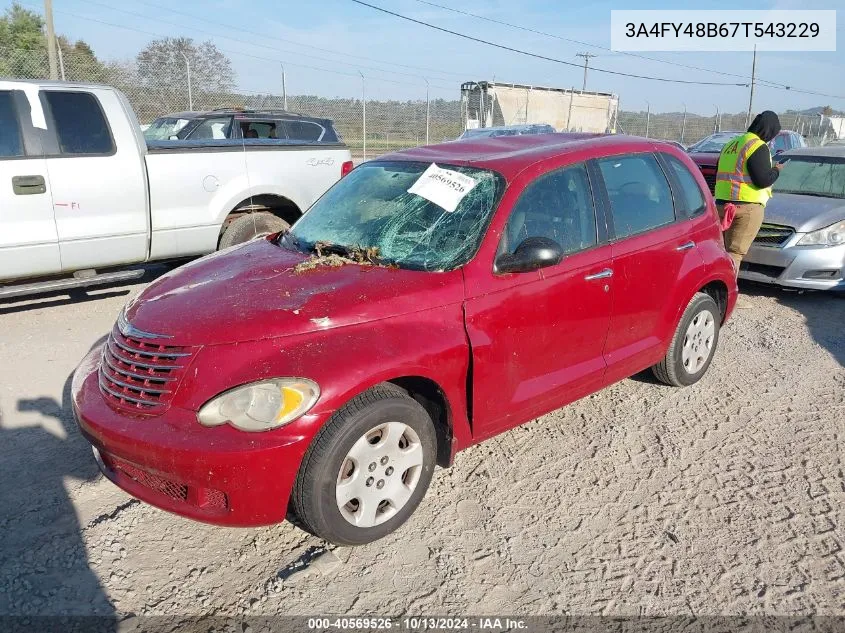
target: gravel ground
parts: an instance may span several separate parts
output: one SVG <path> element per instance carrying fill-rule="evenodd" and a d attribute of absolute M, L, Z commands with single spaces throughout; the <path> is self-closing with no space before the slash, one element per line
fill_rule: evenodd
<path fill-rule="evenodd" d="M 124 301 L 144 286 L 140 283 L 73 298 L 57 297 L 0 305 L 0 614 L 459 614 L 470 613 L 647 615 L 732 614 L 845 614 L 845 483 L 842 460 L 845 425 L 845 298 L 744 287 L 750 307 L 738 311 L 723 333 L 716 359 L 704 381 L 683 391 L 661 386 L 643 374 L 460 454 L 451 470 L 437 470 L 429 494 L 411 521 L 397 533 L 369 546 L 335 549 L 287 524 L 261 529 L 223 529 L 184 520 L 135 501 L 98 475 L 89 447 L 74 428 L 69 411 L 69 377 L 79 359 L 108 331 Z"/>

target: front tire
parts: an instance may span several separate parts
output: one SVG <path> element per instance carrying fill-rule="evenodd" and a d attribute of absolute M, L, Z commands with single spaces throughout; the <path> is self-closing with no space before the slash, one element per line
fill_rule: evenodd
<path fill-rule="evenodd" d="M 686 308 L 675 332 L 668 350 L 663 360 L 651 369 L 658 380 L 671 386 L 682 387 L 691 385 L 699 381 L 707 371 L 713 358 L 718 342 L 721 318 L 721 313 L 713 298 L 706 294 L 700 292 L 695 295 Z"/>
<path fill-rule="evenodd" d="M 379 539 L 399 528 L 412 514 L 423 498 L 432 478 L 437 452 L 436 432 L 430 417 L 424 408 L 401 389 L 392 385 L 379 385 L 357 396 L 335 413 L 315 438 L 304 457 L 292 492 L 292 507 L 299 525 L 313 534 L 337 545 L 359 545 Z"/>

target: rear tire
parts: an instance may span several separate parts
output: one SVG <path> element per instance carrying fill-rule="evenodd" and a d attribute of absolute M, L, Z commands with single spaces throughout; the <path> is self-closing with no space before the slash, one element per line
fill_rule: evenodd
<path fill-rule="evenodd" d="M 267 212 L 259 212 L 257 213 L 248 213 L 233 220 L 225 230 L 219 242 L 218 251 L 259 237 L 272 234 L 288 229 L 289 225 L 286 221 Z"/>
<path fill-rule="evenodd" d="M 421 501 L 430 483 L 437 457 L 436 433 L 430 417 L 422 406 L 401 389 L 392 385 L 379 385 L 357 396 L 340 409 L 318 433 L 305 455 L 292 491 L 291 504 L 299 526 L 317 536 L 337 545 L 359 545 L 379 539 L 399 528 L 412 514 Z"/>
<path fill-rule="evenodd" d="M 711 363 L 717 347 L 720 329 L 721 313 L 713 298 L 704 293 L 700 292 L 695 295 L 686 308 L 675 332 L 668 350 L 663 360 L 651 369 L 658 380 L 671 386 L 682 387 L 692 385 L 703 377 Z"/>

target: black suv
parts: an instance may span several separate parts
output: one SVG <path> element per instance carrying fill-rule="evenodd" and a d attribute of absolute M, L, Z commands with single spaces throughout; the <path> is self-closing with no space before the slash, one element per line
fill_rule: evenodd
<path fill-rule="evenodd" d="M 156 119 L 144 133 L 146 140 L 197 140 L 253 138 L 262 139 L 285 139 L 306 142 L 340 142 L 341 140 L 331 120 L 304 116 L 281 110 L 254 110 L 226 108 L 203 112 L 185 112 L 170 114 Z"/>

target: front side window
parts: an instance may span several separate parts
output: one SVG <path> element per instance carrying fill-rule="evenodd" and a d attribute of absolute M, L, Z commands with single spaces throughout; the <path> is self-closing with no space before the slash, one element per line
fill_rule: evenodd
<path fill-rule="evenodd" d="M 14 104 L 13 93 L 10 91 L 0 91 L 0 158 L 16 157 L 24 155 L 23 145 L 21 137 L 19 122 L 16 109 Z"/>
<path fill-rule="evenodd" d="M 102 155 L 114 152 L 114 143 L 103 112 L 95 95 L 84 92 L 47 91 L 43 93 L 49 106 L 55 126 L 61 153 L 71 155 Z"/>
<path fill-rule="evenodd" d="M 231 137 L 231 129 L 232 117 L 218 117 L 206 119 L 189 133 L 187 137 L 191 140 L 217 140 L 226 139 Z"/>
<path fill-rule="evenodd" d="M 771 145 L 772 152 L 775 153 L 779 151 L 784 151 L 789 149 L 788 140 L 788 135 L 783 134 L 779 134 L 772 140 Z"/>
<path fill-rule="evenodd" d="M 436 165 L 441 168 L 458 172 L 472 179 L 476 183 L 460 200 L 451 212 L 425 197 L 409 192 L 432 163 L 395 161 L 373 162 L 361 165 L 328 190 L 291 229 L 289 241 L 301 250 L 314 251 L 319 242 L 344 250 L 366 249 L 386 263 L 409 269 L 436 271 L 453 269 L 468 262 L 477 250 L 504 189 L 504 178 L 490 170 L 462 166 Z"/>
<path fill-rule="evenodd" d="M 706 208 L 706 200 L 695 178 L 686 166 L 674 156 L 667 154 L 662 155 L 676 176 L 681 188 L 681 201 L 683 204 L 684 210 L 689 217 L 703 212 Z"/>
<path fill-rule="evenodd" d="M 279 129 L 278 123 L 274 121 L 241 121 L 240 126 L 243 139 L 244 138 L 269 139 L 276 139 L 280 138 L 279 134 L 281 131 L 281 138 L 284 138 L 284 131 Z"/>
<path fill-rule="evenodd" d="M 505 235 L 505 251 L 512 254 L 524 240 L 531 237 L 546 237 L 558 243 L 565 255 L 597 245 L 596 219 L 589 179 L 584 165 L 577 165 L 543 175 L 526 187 L 511 212 Z"/>
<path fill-rule="evenodd" d="M 155 120 L 144 133 L 144 137 L 149 140 L 168 140 L 173 136 L 177 136 L 191 121 L 191 119 L 171 117 L 162 117 Z"/>
<path fill-rule="evenodd" d="M 620 239 L 671 223 L 675 220 L 674 205 L 668 182 L 656 159 L 650 154 L 638 154 L 613 157 L 597 160 L 609 195 L 614 229 L 616 238 Z"/>

